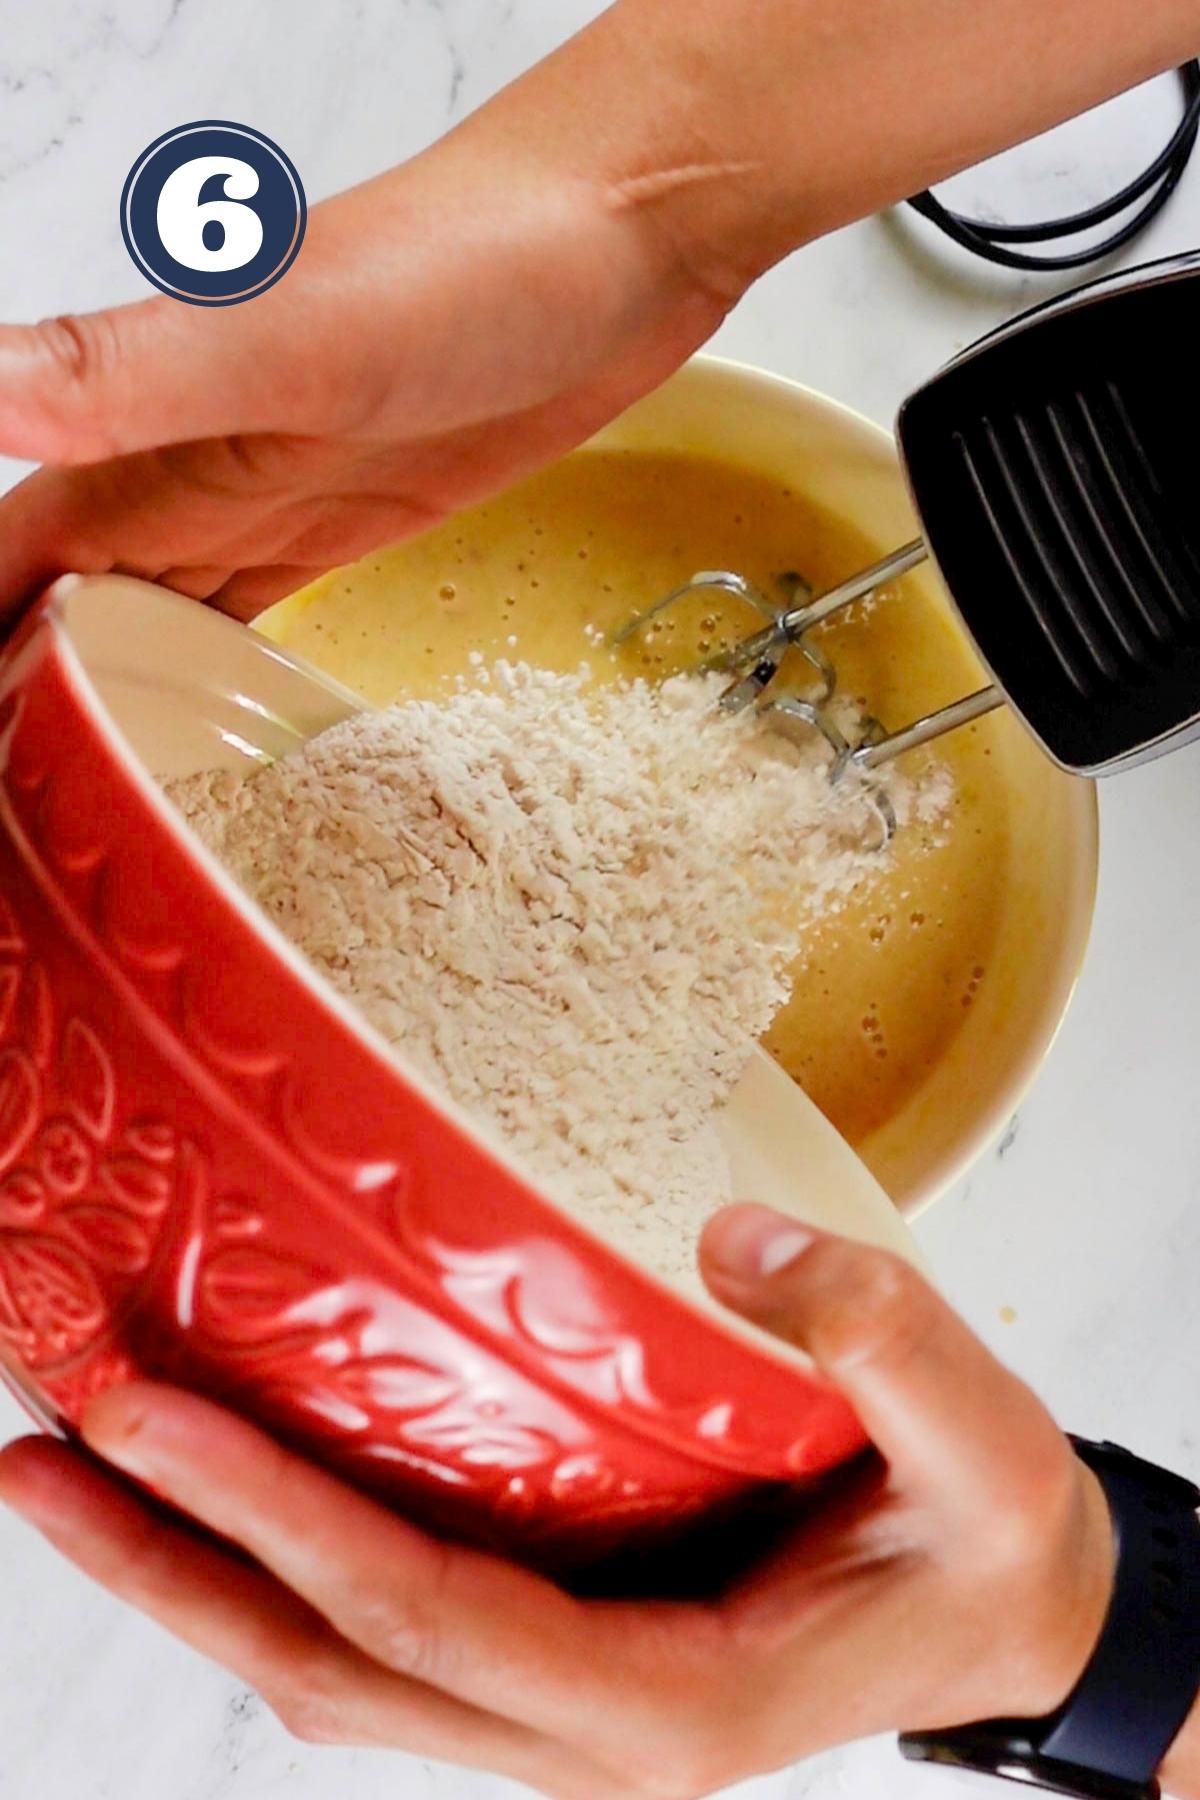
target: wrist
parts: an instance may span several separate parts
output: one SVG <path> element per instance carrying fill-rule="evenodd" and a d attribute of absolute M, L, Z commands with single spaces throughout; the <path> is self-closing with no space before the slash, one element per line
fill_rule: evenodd
<path fill-rule="evenodd" d="M 1094 1473 L 1072 1456 L 1065 1483 L 1048 1500 L 1033 1528 L 1036 1538 L 1031 1555 L 1003 1581 L 1009 1598 L 999 1602 L 1000 1614 L 1011 1621 L 1012 1634 L 997 1637 L 997 1661 L 981 1668 L 970 1684 L 975 1691 L 960 1705 L 960 1724 L 984 1718 L 1043 1719 L 1057 1711 L 1076 1687 L 1096 1649 L 1113 1594 L 1116 1559 L 1113 1526 L 1105 1495 Z"/>
<path fill-rule="evenodd" d="M 1108 1501 L 1094 1472 L 1078 1461 L 1078 1490 L 1075 1504 L 1060 1528 L 1053 1570 L 1045 1579 L 1045 1593 L 1054 1616 L 1047 1620 L 1039 1673 L 1036 1710 L 1027 1709 L 1020 1716 L 1042 1718 L 1058 1709 L 1077 1685 L 1093 1656 L 1112 1600 L 1116 1562 L 1116 1546 Z"/>
<path fill-rule="evenodd" d="M 1063 1792 L 1160 1792 L 1152 1777 L 1179 1800 L 1200 1800 L 1200 1709 L 1195 1682 L 1200 1668 L 1200 1619 L 1193 1610 L 1200 1559 L 1194 1512 L 1200 1495 L 1193 1484 L 1112 1444 L 1073 1440 L 1083 1469 L 1076 1502 L 1062 1514 L 1067 1533 L 1050 1531 L 1045 1506 L 1040 1506 L 1046 1545 L 1057 1545 L 1056 1557 L 1029 1557 L 1022 1580 L 1013 1569 L 1010 1613 L 1026 1623 L 992 1665 L 993 1687 L 986 1705 L 959 1724 L 901 1735 L 901 1751 L 911 1759 L 941 1761 Z M 1032 1680 L 1024 1686 L 1018 1676 L 1023 1664 Z M 1071 1516 L 1078 1541 L 1071 1547 Z"/>
<path fill-rule="evenodd" d="M 1165 0 L 1152 22 L 1141 0 L 1099 0 L 1106 29 L 1097 29 L 1096 0 L 1063 0 L 1051 16 L 1032 0 L 998 0 L 986 7 L 961 7 L 952 0 L 886 0 L 831 6 L 828 0 L 690 0 L 619 0 L 501 98 L 501 104 L 534 113 L 537 132 L 518 131 L 513 148 L 534 149 L 549 167 L 571 170 L 600 193 L 607 211 L 634 216 L 640 231 L 706 291 L 729 305 L 765 270 L 801 244 L 902 198 L 1136 84 L 1195 51 L 1195 0 Z"/>

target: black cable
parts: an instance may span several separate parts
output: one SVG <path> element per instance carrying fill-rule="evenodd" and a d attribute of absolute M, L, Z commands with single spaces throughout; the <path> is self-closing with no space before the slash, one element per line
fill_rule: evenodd
<path fill-rule="evenodd" d="M 947 209 L 929 189 L 911 198 L 908 204 L 964 248 L 994 264 L 1023 270 L 1058 271 L 1081 267 L 1111 255 L 1141 233 L 1165 206 L 1185 173 L 1200 135 L 1200 60 L 1192 60 L 1178 70 L 1185 94 L 1184 116 L 1166 147 L 1145 171 L 1112 198 L 1079 213 L 1040 223 L 1008 226 L 970 218 Z M 1013 243 L 1046 244 L 1102 226 L 1145 198 L 1145 204 L 1116 233 L 1084 250 L 1063 254 L 1032 255 L 1003 247 Z"/>

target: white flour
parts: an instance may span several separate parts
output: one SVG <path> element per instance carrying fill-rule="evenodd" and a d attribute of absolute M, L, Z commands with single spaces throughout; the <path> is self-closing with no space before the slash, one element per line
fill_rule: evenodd
<path fill-rule="evenodd" d="M 502 664 L 444 701 L 407 703 L 354 717 L 248 781 L 224 774 L 195 777 L 168 790 L 205 841 L 281 930 L 406 1058 L 480 1121 L 488 1121 L 562 1202 L 648 1267 L 677 1278 L 691 1268 L 699 1224 L 729 1193 L 729 1178 L 713 1123 L 787 991 L 785 977 L 806 912 L 836 903 L 873 864 L 874 819 L 861 787 L 829 788 L 823 749 L 795 746 L 750 714 L 733 719 L 712 710 L 719 684 L 686 679 L 592 691 L 586 680 Z M 893 775 L 887 791 L 899 816 L 931 816 L 947 797 L 939 782 L 919 788 Z"/>

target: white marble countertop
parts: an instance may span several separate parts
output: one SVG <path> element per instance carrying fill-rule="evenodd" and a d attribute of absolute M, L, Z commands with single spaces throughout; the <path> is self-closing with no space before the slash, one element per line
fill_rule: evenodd
<path fill-rule="evenodd" d="M 1103 792 L 1104 859 L 1094 940 L 1074 1008 L 1007 1150 L 994 1153 L 921 1224 L 921 1239 L 944 1285 L 970 1319 L 1075 1429 L 1124 1441 L 1170 1464 L 1200 1474 L 1200 1105 L 1200 746 L 1112 783 Z M 0 316 L 16 320 L 133 297 L 144 291 L 117 233 L 117 198 L 133 157 L 159 132 L 196 117 L 243 119 L 280 140 L 317 198 L 416 150 L 598 10 L 596 0 L 162 0 L 53 0 L 13 10 L 0 51 Z M 387 1754 L 310 1750 L 289 1740 L 254 1696 L 79 1580 L 13 1518 L 0 1515 L 0 1795 L 5 1800 L 328 1800 L 501 1799 L 509 1784 Z M 864 223 L 794 257 L 759 286 L 719 334 L 721 351 L 803 379 L 886 421 L 905 392 L 963 344 L 1049 288 L 1047 282 L 992 272 L 932 243 L 924 226 L 888 218 Z M 1040 217 L 1106 194 L 1165 138 L 1178 98 L 1164 81 L 958 184 L 961 196 Z M 853 1746 L 738 1791 L 757 1800 L 901 1799 L 947 1792 L 944 1781 L 900 1764 L 887 1741 Z M 1133 259 L 1200 245 L 1200 163 Z M 0 1442 L 23 1428 L 17 1408 L 0 1397 Z"/>

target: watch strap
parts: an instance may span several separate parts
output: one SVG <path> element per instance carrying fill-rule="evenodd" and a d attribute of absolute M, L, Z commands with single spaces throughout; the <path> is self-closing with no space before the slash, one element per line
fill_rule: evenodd
<path fill-rule="evenodd" d="M 1132 1782 L 1150 1783 L 1195 1702 L 1200 1682 L 1200 1491 L 1194 1485 L 1114 1445 L 1072 1438 L 1076 1454 L 1095 1473 L 1105 1493 L 1114 1527 L 1116 1566 L 1111 1603 L 1093 1654 L 1076 1688 L 1039 1735 L 1042 1756 Z"/>
<path fill-rule="evenodd" d="M 1073 1692 L 1051 1716 L 1033 1721 L 995 1719 L 945 1731 L 902 1735 L 899 1746 L 906 1758 L 977 1769 L 1091 1800 L 1154 1800 L 1159 1793 L 1156 1772 L 1196 1701 L 1200 1679 L 1200 1488 L 1114 1445 L 1072 1437 L 1075 1453 L 1098 1476 L 1113 1523 L 1115 1562 L 1112 1598 L 1093 1653 Z"/>

